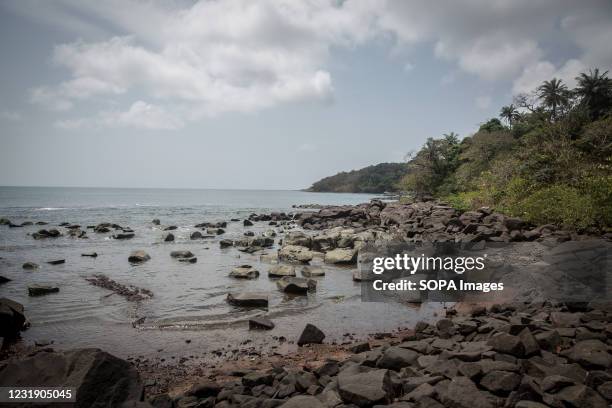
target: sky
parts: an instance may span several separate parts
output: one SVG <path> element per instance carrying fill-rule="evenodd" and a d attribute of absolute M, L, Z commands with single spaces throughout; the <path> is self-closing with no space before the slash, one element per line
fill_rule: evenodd
<path fill-rule="evenodd" d="M 612 1 L 606 0 L 359 0 L 274 0 L 160 1 L 8 0 L 0 2 L 0 185 L 266 189 L 301 189 L 326 176 L 382 162 L 401 162 L 408 152 L 416 150 L 429 138 L 453 131 L 467 137 L 518 93 L 533 91 L 543 81 L 557 76 L 571 87 L 577 74 L 594 67 L 612 68 Z"/>

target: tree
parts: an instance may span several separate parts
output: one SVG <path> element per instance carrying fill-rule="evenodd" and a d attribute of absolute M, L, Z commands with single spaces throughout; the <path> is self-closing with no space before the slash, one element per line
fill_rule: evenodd
<path fill-rule="evenodd" d="M 607 77 L 608 71 L 601 73 L 598 68 L 590 70 L 588 74 L 582 73 L 576 78 L 577 84 L 575 92 L 581 99 L 581 103 L 587 110 L 593 119 L 597 119 L 603 116 L 612 106 L 612 80 Z"/>
<path fill-rule="evenodd" d="M 520 115 L 518 110 L 514 104 L 510 104 L 510 105 L 502 107 L 500 113 L 500 117 L 508 122 L 509 125 L 512 129 L 513 122 L 514 122 L 520 118 Z"/>
<path fill-rule="evenodd" d="M 480 131 L 493 132 L 506 130 L 506 129 L 499 119 L 495 118 L 493 118 L 480 125 L 479 130 Z"/>
<path fill-rule="evenodd" d="M 545 106 L 551 109 L 551 117 L 553 120 L 557 118 L 558 108 L 566 106 L 570 95 L 566 85 L 559 79 L 555 78 L 549 81 L 544 81 L 544 83 L 537 88 L 538 96 Z"/>

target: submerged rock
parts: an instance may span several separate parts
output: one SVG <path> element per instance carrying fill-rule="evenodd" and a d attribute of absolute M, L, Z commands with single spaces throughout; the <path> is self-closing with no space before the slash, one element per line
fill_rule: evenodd
<path fill-rule="evenodd" d="M 249 320 L 249 330 L 270 330 L 274 328 L 275 326 L 273 322 L 269 319 L 265 317 L 255 317 L 250 319 Z"/>
<path fill-rule="evenodd" d="M 194 255 L 191 251 L 185 250 L 179 250 L 175 251 L 172 251 L 169 255 L 173 258 L 190 258 L 194 257 Z"/>
<path fill-rule="evenodd" d="M 47 261 L 48 264 L 54 265 L 58 265 L 63 264 L 65 263 L 65 259 L 61 259 L 57 260 Z"/>
<path fill-rule="evenodd" d="M 94 257 L 94 258 L 98 256 L 99 255 L 95 252 L 90 252 L 92 253 L 82 253 L 81 256 L 84 257 Z"/>
<path fill-rule="evenodd" d="M 28 286 L 28 292 L 29 296 L 40 296 L 48 294 L 53 293 L 59 292 L 59 287 L 48 285 L 33 284 L 33 285 Z"/>
<path fill-rule="evenodd" d="M 145 251 L 141 250 L 137 250 L 137 251 L 132 252 L 128 258 L 129 263 L 142 263 L 147 261 L 151 259 L 151 258 Z"/>
<path fill-rule="evenodd" d="M 240 293 L 229 293 L 227 296 L 227 302 L 235 306 L 246 307 L 268 307 L 268 295 L 264 293 L 256 292 L 244 292 Z"/>
<path fill-rule="evenodd" d="M 113 239 L 120 240 L 130 239 L 134 237 L 135 235 L 135 234 L 131 232 L 128 232 L 124 233 L 120 233 L 112 235 Z"/>
<path fill-rule="evenodd" d="M 172 242 L 176 239 L 175 238 L 174 234 L 170 233 L 169 233 L 165 235 L 163 239 L 164 242 Z"/>
<path fill-rule="evenodd" d="M 22 268 L 27 270 L 31 270 L 39 268 L 39 265 L 33 262 L 25 262 L 22 266 Z"/>
<path fill-rule="evenodd" d="M 219 244 L 221 248 L 223 248 L 230 247 L 234 245 L 233 241 L 229 239 L 224 239 L 220 241 L 219 240 Z"/>
<path fill-rule="evenodd" d="M 0 276 L 0 284 L 3 284 L 11 281 L 12 280 L 3 276 Z"/>
<path fill-rule="evenodd" d="M 316 281 L 311 279 L 294 277 L 283 277 L 277 281 L 277 285 L 280 290 L 286 293 L 295 294 L 305 294 L 309 291 L 314 291 L 316 288 Z"/>
<path fill-rule="evenodd" d="M 190 263 L 192 264 L 197 263 L 197 257 L 192 257 L 190 258 L 179 258 L 178 261 L 181 262 L 186 263 Z"/>

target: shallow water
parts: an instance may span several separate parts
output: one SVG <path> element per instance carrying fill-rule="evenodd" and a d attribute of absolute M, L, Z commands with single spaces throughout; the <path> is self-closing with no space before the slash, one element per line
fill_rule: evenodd
<path fill-rule="evenodd" d="M 295 339 L 306 323 L 314 323 L 326 333 L 328 341 L 341 340 L 343 333 L 365 334 L 409 326 L 433 310 L 419 310 L 398 304 L 361 303 L 359 284 L 352 282 L 351 269 L 323 265 L 327 275 L 318 279 L 317 291 L 307 296 L 287 297 L 278 290 L 274 281 L 267 277 L 268 264 L 259 262 L 259 254 L 249 256 L 233 248 L 221 249 L 218 242 L 222 238 L 238 239 L 247 229 L 258 235 L 271 228 L 267 222 L 256 222 L 253 227 L 243 227 L 242 222 L 228 222 L 232 218 L 244 219 L 253 212 L 294 211 L 292 204 L 355 204 L 368 201 L 373 196 L 358 194 L 330 194 L 287 191 L 51 188 L 26 188 L 0 187 L 0 217 L 6 217 L 15 223 L 45 221 L 50 225 L 15 228 L 0 225 L 0 274 L 13 280 L 0 287 L 0 297 L 8 297 L 23 304 L 33 326 L 22 335 L 25 341 L 53 340 L 55 347 L 100 347 L 121 356 L 167 353 L 181 355 L 207 352 L 249 339 L 260 345 L 270 344 L 272 335 Z M 63 237 L 35 240 L 29 235 L 41 228 L 51 228 L 63 222 L 85 226 L 109 222 L 132 228 L 136 235 L 133 239 L 118 241 L 111 238 L 112 233 L 102 235 L 87 229 L 88 239 Z M 155 294 L 152 299 L 140 302 L 128 302 L 122 297 L 88 283 L 85 279 L 99 272 L 122 284 L 150 289 Z M 270 294 L 269 310 L 247 310 L 229 306 L 224 299 L 230 291 L 264 291 Z M 226 233 L 213 239 L 189 240 L 196 223 L 228 221 Z M 249 332 L 247 321 L 250 316 L 268 313 L 277 326 L 270 332 Z M 242 281 L 227 277 L 231 269 L 242 264 L 255 265 L 261 273 L 259 279 Z M 60 286 L 60 293 L 37 297 L 27 296 L 27 286 L 33 283 L 51 283 Z M 179 249 L 191 250 L 198 258 L 197 264 L 182 264 L 169 256 L 170 252 Z M 141 248 L 151 255 L 151 260 L 141 265 L 131 266 L 127 260 L 129 252 Z M 162 242 L 163 225 L 177 225 L 175 243 Z M 41 268 L 31 271 L 21 269 L 25 261 L 37 262 Z M 66 258 L 65 265 L 48 265 L 46 261 Z M 147 317 L 144 324 L 134 328 L 131 323 L 139 317 Z M 84 252 L 98 252 L 98 258 L 81 257 Z M 161 228 L 150 223 L 155 217 L 161 220 Z M 266 252 L 276 251 L 277 245 Z"/>

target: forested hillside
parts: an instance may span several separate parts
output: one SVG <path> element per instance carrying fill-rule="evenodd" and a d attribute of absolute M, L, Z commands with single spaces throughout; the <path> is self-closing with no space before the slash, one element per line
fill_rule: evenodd
<path fill-rule="evenodd" d="M 612 80 L 608 78 L 608 73 L 596 69 L 580 74 L 576 79 L 576 87 L 572 90 L 561 80 L 554 78 L 543 83 L 531 93 L 516 96 L 511 104 L 500 109 L 500 118 L 493 118 L 483 123 L 475 134 L 461 139 L 453 132 L 438 138 L 429 138 L 421 149 L 403 166 L 389 163 L 327 178 L 313 185 L 312 191 L 344 191 L 359 192 L 397 189 L 419 195 L 433 195 L 463 209 L 489 206 L 507 214 L 520 217 L 537 224 L 552 223 L 579 230 L 593 229 L 608 230 L 612 224 Z M 395 186 L 391 185 L 401 172 L 405 172 Z"/>
<path fill-rule="evenodd" d="M 342 172 L 333 176 L 327 177 L 313 184 L 308 190 L 314 192 L 343 192 L 366 193 L 380 193 L 397 190 L 398 181 L 406 174 L 408 163 L 382 163 L 380 164 L 366 167 L 361 169 L 348 172 Z"/>

